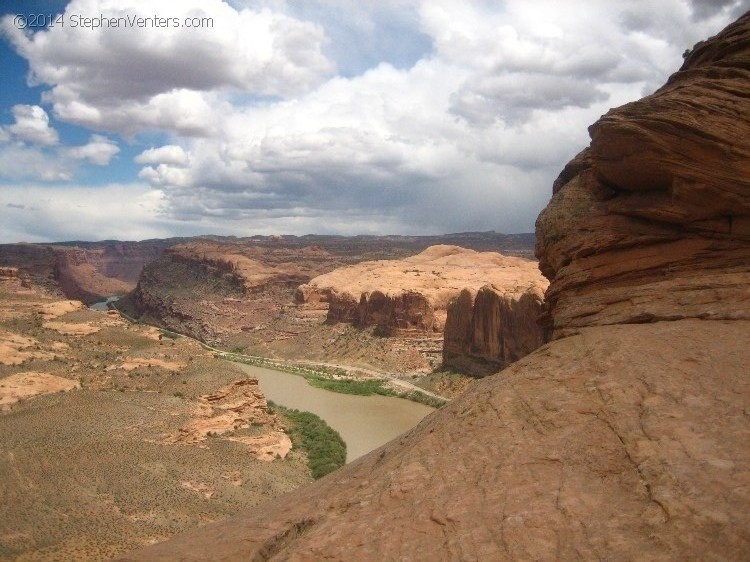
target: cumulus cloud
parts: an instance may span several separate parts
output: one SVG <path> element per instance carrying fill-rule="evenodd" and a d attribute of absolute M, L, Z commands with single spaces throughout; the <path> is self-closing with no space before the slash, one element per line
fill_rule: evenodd
<path fill-rule="evenodd" d="M 134 161 L 140 164 L 153 163 L 177 166 L 185 166 L 188 162 L 188 155 L 181 146 L 173 145 L 166 145 L 156 148 L 153 147 L 144 151 L 135 157 Z"/>
<path fill-rule="evenodd" d="M 182 134 L 206 134 L 209 130 L 211 96 L 203 98 L 202 93 L 234 90 L 262 96 L 291 96 L 309 91 L 334 70 L 333 64 L 320 52 L 326 37 L 320 26 L 268 10 L 236 10 L 221 0 L 187 0 L 157 7 L 150 0 L 134 0 L 124 3 L 113 0 L 73 0 L 66 7 L 63 17 L 67 24 L 32 33 L 16 29 L 10 15 L 2 19 L 1 30 L 19 53 L 30 62 L 30 83 L 53 86 L 44 97 L 60 118 L 85 126 L 130 134 L 145 129 L 172 129 Z M 168 24 L 149 24 L 144 27 L 128 25 L 135 17 L 160 18 Z M 187 18 L 210 18 L 203 26 L 187 28 L 182 23 Z M 102 22 L 99 27 L 82 26 L 83 16 Z M 116 27 L 99 20 L 100 16 L 117 23 Z"/>
<path fill-rule="evenodd" d="M 49 146 L 57 144 L 59 140 L 58 134 L 56 130 L 50 126 L 49 117 L 45 110 L 41 107 L 37 105 L 30 105 L 18 104 L 13 106 L 12 113 L 16 123 L 0 128 L 4 134 L 0 139 L 8 142 L 12 137 L 20 141 L 43 146 Z"/>
<path fill-rule="evenodd" d="M 89 142 L 85 145 L 74 147 L 67 150 L 67 154 L 72 158 L 80 160 L 85 160 L 93 164 L 100 166 L 106 166 L 114 156 L 120 152 L 118 145 L 113 141 L 101 135 L 91 135 Z"/>
<path fill-rule="evenodd" d="M 701 0 L 604 0 L 576 3 L 576 9 L 555 0 L 490 2 L 439 0 L 356 4 L 331 2 L 234 1 L 235 8 L 216 0 L 206 3 L 188 0 L 174 9 L 236 18 L 209 32 L 139 30 L 137 36 L 113 30 L 98 33 L 56 29 L 25 35 L 5 28 L 19 53 L 29 60 L 34 81 L 51 88 L 45 96 L 58 119 L 120 134 L 136 144 L 142 131 L 155 131 L 165 144 L 144 146 L 133 161 L 140 166 L 137 176 L 159 196 L 150 220 L 181 232 L 239 234 L 279 232 L 433 232 L 468 230 L 530 231 L 562 165 L 588 143 L 586 127 L 609 109 L 655 90 L 680 65 L 683 51 L 726 25 L 741 2 L 722 1 L 713 6 Z M 66 13 L 88 9 L 110 12 L 122 9 L 111 0 L 69 3 Z M 408 30 L 404 57 L 387 46 L 398 30 Z M 132 10 L 151 14 L 154 9 L 134 0 Z M 353 47 L 357 33 L 366 45 Z M 344 72 L 332 76 L 335 63 Z M 100 65 L 100 56 L 113 63 Z"/>
<path fill-rule="evenodd" d="M 596 3 L 584 14 L 574 14 L 550 1 L 541 11 L 511 0 L 502 11 L 481 3 L 425 2 L 421 8 L 421 30 L 432 38 L 435 51 L 406 70 L 383 63 L 358 76 L 332 79 L 302 97 L 232 110 L 221 122 L 221 136 L 189 141 L 190 163 L 154 160 L 139 176 L 164 191 L 167 213 L 190 221 L 207 215 L 254 221 L 259 212 L 279 216 L 279 231 L 287 227 L 280 218 L 302 213 L 326 217 L 332 212 L 397 220 L 404 229 L 431 230 L 493 228 L 506 231 L 531 229 L 536 215 L 548 198 L 551 182 L 565 162 L 587 143 L 586 127 L 610 107 L 634 99 L 677 67 L 685 43 L 664 41 L 662 33 L 675 19 L 635 33 L 623 22 L 639 3 Z M 687 5 L 674 0 L 671 7 L 681 23 L 692 17 Z"/>

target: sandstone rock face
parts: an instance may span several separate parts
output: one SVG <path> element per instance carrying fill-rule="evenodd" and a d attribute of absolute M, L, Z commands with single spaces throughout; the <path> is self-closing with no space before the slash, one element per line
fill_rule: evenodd
<path fill-rule="evenodd" d="M 477 375 L 485 375 L 493 373 L 533 351 L 544 343 L 543 330 L 537 321 L 542 314 L 543 292 L 539 285 L 524 289 L 501 289 L 487 284 L 477 292 L 465 289 L 450 304 L 448 308 L 443 349 L 443 363 L 466 373 Z"/>
<path fill-rule="evenodd" d="M 717 319 L 748 318 L 747 306 L 737 304 L 748 302 L 748 273 L 750 265 L 750 101 L 746 91 L 750 76 L 746 17 L 713 40 L 697 45 L 663 88 L 642 100 L 610 111 L 590 128 L 592 145 L 569 164 L 555 183 L 553 199 L 537 221 L 537 253 L 543 273 L 553 281 L 547 294 L 549 318 L 555 338 L 581 326 L 655 321 L 694 317 Z"/>
<path fill-rule="evenodd" d="M 171 239 L 139 242 L 83 242 L 78 245 L 53 244 L 49 245 L 20 243 L 16 244 L 0 244 L 0 264 L 18 268 L 22 286 L 31 287 L 32 283 L 46 291 L 91 303 L 113 295 L 121 295 L 133 290 L 144 265 L 158 258 L 166 247 L 174 243 Z"/>
<path fill-rule="evenodd" d="M 317 277 L 297 290 L 294 300 L 299 303 L 316 302 L 329 302 L 328 323 L 349 322 L 361 327 L 377 326 L 383 335 L 396 335 L 413 332 L 442 332 L 445 326 L 448 304 L 463 288 L 475 292 L 488 282 L 504 289 L 539 287 L 542 291 L 548 285 L 538 272 L 536 263 L 521 258 L 504 256 L 495 252 L 479 252 L 449 245 L 435 245 L 416 255 L 400 260 L 384 260 L 364 262 L 341 268 Z"/>
<path fill-rule="evenodd" d="M 128 560 L 271 559 L 296 560 L 621 560 L 746 559 L 750 550 L 750 383 L 747 372 L 750 344 L 749 258 L 747 232 L 747 143 L 750 138 L 750 13 L 716 37 L 698 46 L 664 88 L 645 100 L 611 112 L 592 128 L 592 147 L 563 170 L 552 201 L 538 221 L 538 251 L 545 274 L 551 279 L 549 319 L 557 338 L 494 376 L 485 378 L 406 435 L 281 501 L 129 556 Z"/>
<path fill-rule="evenodd" d="M 227 245 L 207 242 L 178 245 L 165 251 L 166 257 L 177 263 L 186 263 L 213 275 L 225 278 L 243 290 L 243 294 L 252 294 L 261 291 L 269 284 L 289 286 L 296 286 L 309 280 L 309 276 L 292 263 L 287 263 L 281 268 L 252 258 L 240 253 L 228 253 Z"/>

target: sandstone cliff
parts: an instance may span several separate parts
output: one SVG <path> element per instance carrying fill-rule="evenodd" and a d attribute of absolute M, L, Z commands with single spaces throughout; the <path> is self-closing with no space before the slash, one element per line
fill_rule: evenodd
<path fill-rule="evenodd" d="M 414 333 L 393 341 L 341 324 L 325 323 L 330 297 L 325 291 L 294 300 L 294 293 L 301 283 L 344 266 L 379 259 L 400 259 L 440 242 L 460 243 L 474 249 L 493 248 L 513 256 L 532 256 L 534 234 L 504 235 L 492 232 L 476 232 L 439 236 L 303 236 L 203 237 L 187 241 L 171 249 L 144 269 L 136 290 L 117 305 L 130 315 L 142 316 L 145 321 L 202 339 L 215 345 L 259 355 L 328 362 L 334 360 L 361 368 L 414 373 L 429 371 L 441 361 L 442 331 L 425 331 L 414 329 Z M 394 302 L 384 302 L 376 296 L 367 300 L 369 315 L 412 318 L 422 311 L 422 325 L 429 324 L 431 312 L 418 297 L 407 296 Z M 344 317 L 358 312 L 360 297 L 358 293 L 356 298 L 337 300 L 332 314 Z"/>
<path fill-rule="evenodd" d="M 746 559 L 750 548 L 750 433 L 748 365 L 750 345 L 750 244 L 747 239 L 748 201 L 747 145 L 750 133 L 750 14 L 714 38 L 697 46 L 664 88 L 646 99 L 610 112 L 592 130 L 592 149 L 571 163 L 556 182 L 553 200 L 538 221 L 538 253 L 545 274 L 551 279 L 549 319 L 557 338 L 495 376 L 485 378 L 401 438 L 281 501 L 128 556 L 129 560 L 217 559 L 360 560 L 408 559 L 507 560 L 597 559 L 624 560 Z"/>
<path fill-rule="evenodd" d="M 341 268 L 315 278 L 309 283 L 300 287 L 295 294 L 295 302 L 329 302 L 327 322 L 350 322 L 360 327 L 377 326 L 382 335 L 395 335 L 417 331 L 443 333 L 449 303 L 463 288 L 475 292 L 488 282 L 504 289 L 539 287 L 543 290 L 548 283 L 539 275 L 536 263 L 521 258 L 504 256 L 495 252 L 480 252 L 449 245 L 433 246 L 414 256 L 398 260 L 369 261 Z"/>
<path fill-rule="evenodd" d="M 658 92 L 641 100 L 610 111 L 590 128 L 591 145 L 565 168 L 555 183 L 553 199 L 537 221 L 537 253 L 543 273 L 553 281 L 547 294 L 549 321 L 556 337 L 582 326 L 672 320 L 683 318 L 748 319 L 747 307 L 737 305 L 748 300 L 747 278 L 750 232 L 750 107 L 746 93 L 748 78 L 746 24 L 745 19 L 715 39 L 695 46 L 681 67 Z"/>
<path fill-rule="evenodd" d="M 493 373 L 533 351 L 544 343 L 544 333 L 538 322 L 542 313 L 543 289 L 538 285 L 527 288 L 512 287 L 503 289 L 492 285 L 486 285 L 477 292 L 465 289 L 449 303 L 444 333 L 443 361 L 445 365 L 473 375 L 485 375 Z"/>
<path fill-rule="evenodd" d="M 145 264 L 157 259 L 166 247 L 174 243 L 174 239 L 137 242 L 119 242 L 115 241 L 50 244 L 0 244 L 0 264 L 18 268 L 26 283 L 35 285 L 51 293 L 92 303 L 114 295 L 121 295 L 133 290 Z"/>

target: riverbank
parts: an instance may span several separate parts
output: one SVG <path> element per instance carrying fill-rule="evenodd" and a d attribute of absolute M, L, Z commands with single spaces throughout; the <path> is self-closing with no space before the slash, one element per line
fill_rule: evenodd
<path fill-rule="evenodd" d="M 184 337 L 196 341 L 205 349 L 211 351 L 219 358 L 238 363 L 266 368 L 293 374 L 306 378 L 313 385 L 335 392 L 348 394 L 393 396 L 416 402 L 435 408 L 440 408 L 451 399 L 429 391 L 388 373 L 352 366 L 319 362 L 309 362 L 273 359 L 219 349 L 189 335 L 176 332 L 151 324 L 147 324 L 121 310 L 113 301 L 109 305 L 130 322 L 152 326 L 160 330 L 165 337 Z"/>
<path fill-rule="evenodd" d="M 312 386 L 305 378 L 295 374 L 253 365 L 233 363 L 251 377 L 257 379 L 261 390 L 268 400 L 292 409 L 308 411 L 321 417 L 326 423 L 340 434 L 347 447 L 347 463 L 352 461 L 410 430 L 435 410 L 428 406 L 396 397 L 373 394 L 368 396 L 338 393 Z"/>

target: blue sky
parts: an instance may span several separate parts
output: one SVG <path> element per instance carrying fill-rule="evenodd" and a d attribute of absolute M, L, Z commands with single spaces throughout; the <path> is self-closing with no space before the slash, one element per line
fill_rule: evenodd
<path fill-rule="evenodd" d="M 565 163 L 588 143 L 586 128 L 607 110 L 652 92 L 681 64 L 681 54 L 694 43 L 713 34 L 748 9 L 748 0 L 595 0 L 566 3 L 551 0 L 461 1 L 445 0 L 309 1 L 133 0 L 5 1 L 0 9 L 0 242 L 152 238 L 195 234 L 438 233 L 474 230 L 529 232 L 551 193 L 551 183 Z"/>

